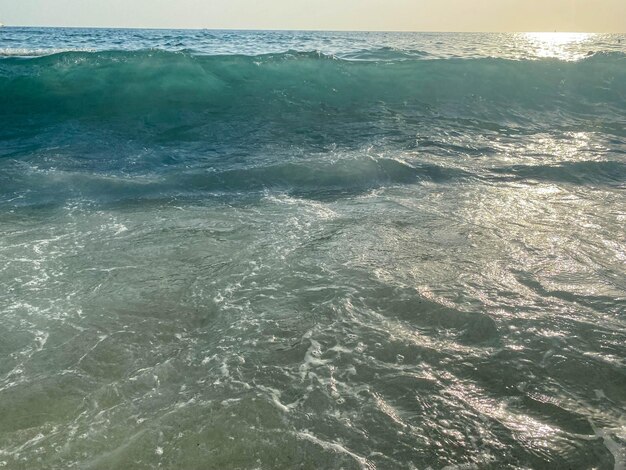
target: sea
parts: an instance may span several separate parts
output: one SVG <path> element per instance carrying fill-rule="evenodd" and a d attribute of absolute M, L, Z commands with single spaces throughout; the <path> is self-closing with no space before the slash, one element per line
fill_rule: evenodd
<path fill-rule="evenodd" d="M 425 469 L 597 469 L 626 469 L 626 35 L 566 33 L 465 34 L 429 33 L 81 29 L 0 27 L 0 468 L 9 470 L 64 469 Z"/>

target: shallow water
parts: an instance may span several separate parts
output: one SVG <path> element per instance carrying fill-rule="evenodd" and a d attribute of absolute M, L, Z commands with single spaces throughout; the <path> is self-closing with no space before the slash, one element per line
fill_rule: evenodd
<path fill-rule="evenodd" d="M 614 35 L 503 35 L 95 30 L 1 28 L 0 41 L 0 466 L 9 469 L 212 468 L 363 468 L 624 469 L 626 465 L 626 37 Z"/>

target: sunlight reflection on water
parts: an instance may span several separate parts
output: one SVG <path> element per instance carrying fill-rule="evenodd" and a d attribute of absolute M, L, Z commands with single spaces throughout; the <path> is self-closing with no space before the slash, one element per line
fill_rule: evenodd
<path fill-rule="evenodd" d="M 593 51 L 588 50 L 584 47 L 585 43 L 589 43 L 596 35 L 591 33 L 552 33 L 542 32 L 540 33 L 526 33 L 522 34 L 521 40 L 527 42 L 529 52 L 538 57 L 543 58 L 555 58 L 563 60 L 578 60 L 585 57 L 588 53 Z"/>

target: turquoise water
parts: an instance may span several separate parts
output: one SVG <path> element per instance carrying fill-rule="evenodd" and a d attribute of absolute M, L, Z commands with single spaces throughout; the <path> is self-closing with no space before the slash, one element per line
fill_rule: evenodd
<path fill-rule="evenodd" d="M 622 469 L 626 468 L 626 35 L 578 35 L 264 32 L 1 28 L 0 33 L 0 468 L 17 469 L 174 469 L 359 468 L 374 469 Z"/>

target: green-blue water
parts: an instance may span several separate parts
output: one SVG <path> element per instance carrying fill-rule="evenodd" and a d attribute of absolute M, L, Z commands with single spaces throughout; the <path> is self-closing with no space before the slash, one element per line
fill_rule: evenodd
<path fill-rule="evenodd" d="M 293 468 L 442 469 L 625 469 L 626 455 L 626 35 L 559 35 L 178 31 L 0 28 L 0 469 L 289 469 Z"/>

